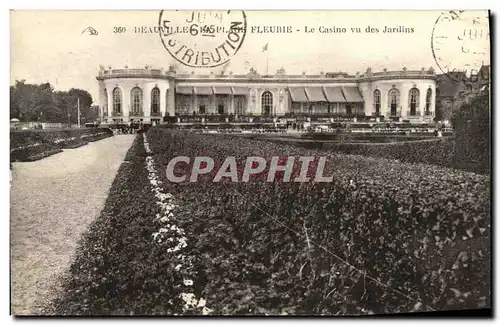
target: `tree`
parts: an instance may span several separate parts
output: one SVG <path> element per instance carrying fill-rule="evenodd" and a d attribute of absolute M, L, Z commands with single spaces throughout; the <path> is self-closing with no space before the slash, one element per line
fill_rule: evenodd
<path fill-rule="evenodd" d="M 480 94 L 461 106 L 453 115 L 452 122 L 456 135 L 456 144 L 457 156 L 471 161 L 482 162 L 487 169 L 489 169 L 490 151 L 490 138 L 491 134 L 490 125 L 490 95 L 489 88 L 485 88 Z"/>
<path fill-rule="evenodd" d="M 86 91 L 81 89 L 73 88 L 68 91 L 55 91 L 50 83 L 34 84 L 27 84 L 24 80 L 20 80 L 10 87 L 10 118 L 17 118 L 23 121 L 34 121 L 64 123 L 68 123 L 68 112 L 70 116 L 71 123 L 77 123 L 78 116 L 77 109 L 78 97 L 80 101 L 80 108 L 81 116 L 85 119 L 92 119 L 95 114 L 92 105 L 93 100 L 91 95 Z"/>

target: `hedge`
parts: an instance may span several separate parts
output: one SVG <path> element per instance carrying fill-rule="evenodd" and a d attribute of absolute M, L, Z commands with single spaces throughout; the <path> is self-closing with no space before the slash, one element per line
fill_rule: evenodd
<path fill-rule="evenodd" d="M 422 164 L 407 164 L 385 159 L 344 155 L 237 137 L 223 137 L 153 128 L 146 133 L 163 189 L 177 200 L 173 218 L 176 225 L 185 230 L 188 243 L 184 253 L 193 265 L 190 275 L 195 275 L 193 288 L 197 296 L 206 298 L 208 307 L 217 315 L 259 314 L 332 315 L 388 313 L 490 307 L 490 194 L 488 177 L 447 168 Z M 65 295 L 55 302 L 54 309 L 58 314 L 169 315 L 182 312 L 178 285 L 182 280 L 164 246 L 155 243 L 151 236 L 159 227 L 154 221 L 158 212 L 143 163 L 148 155 L 136 141 L 118 173 L 103 211 L 85 237 L 65 283 Z M 218 165 L 228 156 L 236 156 L 239 162 L 250 156 L 326 156 L 328 160 L 326 175 L 333 175 L 333 183 L 268 183 L 257 177 L 248 183 L 212 182 L 210 173 L 195 183 L 170 183 L 164 176 L 165 167 L 173 156 L 212 156 Z"/>
<path fill-rule="evenodd" d="M 80 241 L 75 258 L 70 267 L 69 274 L 63 280 L 63 294 L 55 299 L 46 309 L 44 313 L 58 315 L 161 315 L 179 313 L 183 310 L 177 296 L 181 290 L 174 285 L 183 281 L 173 270 L 175 266 L 172 261 L 165 258 L 162 250 L 154 246 L 151 234 L 158 228 L 153 218 L 159 210 L 154 201 L 154 196 L 150 195 L 147 173 L 144 167 L 145 152 L 141 139 L 142 135 L 139 135 L 127 154 L 125 162 L 121 165 L 110 190 L 105 206 L 100 215 L 91 225 L 88 231 Z"/>
<path fill-rule="evenodd" d="M 10 161 L 31 161 L 40 159 L 62 151 L 61 149 L 70 149 L 79 147 L 85 145 L 89 142 L 100 140 L 113 135 L 112 130 L 105 128 L 83 128 L 81 129 L 42 130 L 32 130 L 10 131 Z"/>
<path fill-rule="evenodd" d="M 326 155 L 329 161 L 327 174 L 335 177 L 332 184 L 263 183 L 257 182 L 242 184 L 201 182 L 188 184 L 172 184 L 163 179 L 171 194 L 183 201 L 178 217 L 193 242 L 192 255 L 198 257 L 198 266 L 204 286 L 203 295 L 208 297 L 209 306 L 220 313 L 320 314 L 381 313 L 485 307 L 490 303 L 489 288 L 490 202 L 488 177 L 424 164 L 406 164 L 384 159 L 340 155 L 239 138 L 224 138 L 204 135 L 174 134 L 152 130 L 150 134 L 159 170 L 165 170 L 167 161 L 175 155 L 207 155 L 221 160 L 227 156 L 245 157 L 250 156 Z M 352 268 L 339 258 L 356 267 Z M 309 242 L 304 238 L 307 231 Z"/>

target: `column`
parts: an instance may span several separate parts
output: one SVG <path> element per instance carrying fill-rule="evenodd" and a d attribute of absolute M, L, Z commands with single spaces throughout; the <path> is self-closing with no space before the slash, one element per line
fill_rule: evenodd
<path fill-rule="evenodd" d="M 129 113 L 131 108 L 131 104 L 130 100 L 131 96 L 130 92 L 132 87 L 126 86 L 121 87 L 123 99 L 122 108 L 122 114 L 124 122 L 128 121 L 129 119 Z"/>
<path fill-rule="evenodd" d="M 200 104 L 199 106 L 198 96 L 195 93 L 193 96 L 193 105 L 191 115 L 193 111 L 194 112 L 199 113 L 199 108 Z"/>
<path fill-rule="evenodd" d="M 409 100 L 408 95 L 410 88 L 402 87 L 400 90 L 400 99 L 401 113 L 401 117 L 406 119 L 409 108 L 410 110 L 408 103 Z"/>
<path fill-rule="evenodd" d="M 166 115 L 167 101 L 168 87 L 161 87 L 160 90 L 160 105 L 159 110 L 161 118 L 161 121 L 163 121 L 163 117 Z"/>
<path fill-rule="evenodd" d="M 234 95 L 233 94 L 229 95 L 230 97 L 230 104 L 228 112 L 230 114 L 235 114 L 234 101 L 235 103 L 234 99 Z"/>
<path fill-rule="evenodd" d="M 174 116 L 175 114 L 175 83 L 174 79 L 169 79 L 169 86 L 167 94 L 167 105 L 166 109 L 170 116 Z"/>
<path fill-rule="evenodd" d="M 108 121 L 109 118 L 111 118 L 113 109 L 113 93 L 112 95 L 113 89 L 107 89 L 106 87 L 107 97 L 107 101 L 106 106 L 107 104 L 107 113 L 105 117 Z"/>
<path fill-rule="evenodd" d="M 143 84 L 143 117 L 145 122 L 150 120 L 151 112 L 151 92 L 154 85 L 147 84 Z"/>
<path fill-rule="evenodd" d="M 435 115 L 436 109 L 436 99 L 437 101 L 436 89 L 437 88 L 433 87 L 430 89 L 432 90 L 431 99 L 430 112 L 432 116 L 437 116 Z"/>
<path fill-rule="evenodd" d="M 420 116 L 422 120 L 425 115 L 426 101 L 427 88 L 418 88 L 419 90 L 419 105 L 418 109 L 420 110 Z"/>

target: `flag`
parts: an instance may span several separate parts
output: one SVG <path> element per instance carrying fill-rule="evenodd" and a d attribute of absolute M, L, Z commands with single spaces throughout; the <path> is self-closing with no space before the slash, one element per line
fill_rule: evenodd
<path fill-rule="evenodd" d="M 268 49 L 268 43 L 265 43 L 267 44 L 263 47 L 262 52 L 269 50 Z"/>

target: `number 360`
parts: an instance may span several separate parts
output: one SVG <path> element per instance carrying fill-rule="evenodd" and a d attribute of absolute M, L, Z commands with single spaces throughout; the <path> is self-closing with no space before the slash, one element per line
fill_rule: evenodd
<path fill-rule="evenodd" d="M 126 29 L 125 27 L 120 27 L 122 26 L 116 27 L 117 26 L 113 27 L 113 32 L 116 33 L 125 33 Z"/>

